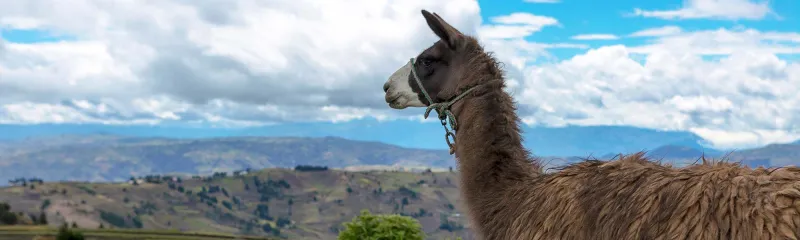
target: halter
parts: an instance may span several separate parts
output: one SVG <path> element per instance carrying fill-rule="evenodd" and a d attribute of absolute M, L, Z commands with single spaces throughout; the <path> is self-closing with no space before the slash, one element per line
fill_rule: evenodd
<path fill-rule="evenodd" d="M 462 93 L 448 101 L 437 103 L 435 103 L 425 89 L 421 81 L 416 72 L 415 58 L 411 58 L 410 60 L 412 76 L 429 104 L 424 114 L 424 119 L 427 119 L 431 111 L 435 109 L 442 125 L 446 133 L 445 135 L 445 139 L 449 147 L 449 153 L 452 155 L 455 151 L 455 132 L 457 129 L 457 122 L 455 117 L 449 108 L 456 102 L 464 97 L 473 90 L 474 90 L 476 86 L 471 87 Z M 448 128 L 448 119 L 450 124 L 450 128 Z"/>

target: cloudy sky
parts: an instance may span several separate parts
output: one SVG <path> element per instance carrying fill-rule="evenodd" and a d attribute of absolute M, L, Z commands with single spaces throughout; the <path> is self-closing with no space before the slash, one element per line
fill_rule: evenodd
<path fill-rule="evenodd" d="M 742 147 L 800 139 L 800 2 L 793 0 L 663 0 L 659 1 L 523 0 L 224 0 L 0 0 L 0 124 L 87 123 L 117 125 L 144 124 L 174 124 L 208 127 L 241 127 L 292 122 L 345 122 L 360 119 L 377 119 L 383 121 L 420 118 L 421 109 L 390 110 L 383 101 L 382 84 L 394 70 L 436 40 L 420 13 L 420 8 L 436 12 L 461 31 L 478 37 L 505 65 L 510 92 L 520 104 L 520 114 L 530 126 L 617 125 L 655 129 L 692 131 L 718 147 Z"/>

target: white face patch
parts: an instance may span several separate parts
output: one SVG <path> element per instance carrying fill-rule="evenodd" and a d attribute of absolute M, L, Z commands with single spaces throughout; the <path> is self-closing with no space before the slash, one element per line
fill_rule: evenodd
<path fill-rule="evenodd" d="M 403 109 L 409 107 L 426 107 L 418 98 L 418 94 L 414 92 L 409 84 L 409 75 L 411 75 L 411 63 L 409 62 L 392 74 L 389 78 L 386 84 L 389 86 L 385 96 L 385 100 L 391 108 L 398 109 Z"/>

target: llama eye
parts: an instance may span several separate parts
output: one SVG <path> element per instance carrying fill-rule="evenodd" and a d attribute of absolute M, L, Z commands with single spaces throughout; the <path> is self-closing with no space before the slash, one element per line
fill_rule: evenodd
<path fill-rule="evenodd" d="M 430 67 L 430 66 L 432 62 L 431 60 L 426 59 L 422 59 L 420 60 L 422 65 L 426 67 Z"/>

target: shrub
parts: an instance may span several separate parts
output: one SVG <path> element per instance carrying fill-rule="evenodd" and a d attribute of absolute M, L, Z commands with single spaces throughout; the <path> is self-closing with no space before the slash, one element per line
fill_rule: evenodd
<path fill-rule="evenodd" d="M 100 210 L 100 215 L 101 219 L 116 227 L 123 228 L 127 227 L 127 225 L 124 217 L 121 216 L 112 212 L 108 212 Z"/>
<path fill-rule="evenodd" d="M 295 171 L 304 171 L 308 172 L 317 171 L 325 171 L 329 170 L 327 166 L 322 166 L 304 165 L 298 165 L 295 167 Z"/>
<path fill-rule="evenodd" d="M 39 220 L 39 224 L 42 225 L 46 225 L 48 224 L 47 215 L 46 216 L 45 212 L 41 212 L 40 215 Z"/>
<path fill-rule="evenodd" d="M 223 200 L 222 202 L 223 206 L 230 210 L 234 210 L 232 208 L 232 204 L 230 202 Z"/>
<path fill-rule="evenodd" d="M 267 233 L 270 233 L 275 236 L 280 236 L 280 230 L 276 228 L 273 228 L 270 224 L 266 224 L 263 226 L 263 230 Z"/>
<path fill-rule="evenodd" d="M 137 228 L 143 228 L 143 224 L 139 216 L 136 216 L 132 219 L 134 227 Z"/>
<path fill-rule="evenodd" d="M 254 213 L 256 216 L 262 219 L 271 220 L 272 218 L 269 213 L 269 207 L 265 204 L 258 204 L 256 209 Z"/>
<path fill-rule="evenodd" d="M 287 219 L 289 218 L 282 217 L 278 217 L 276 221 L 276 226 L 278 227 L 282 227 L 289 226 L 291 224 L 291 220 Z"/>
<path fill-rule="evenodd" d="M 419 222 L 415 219 L 394 214 L 388 215 L 373 215 L 367 210 L 362 210 L 361 214 L 348 223 L 344 223 L 344 229 L 339 233 L 338 238 L 340 240 L 380 239 L 384 240 L 399 240 L 403 239 L 412 240 L 421 240 L 426 238 Z"/>
<path fill-rule="evenodd" d="M 44 210 L 48 208 L 51 204 L 51 200 L 49 199 L 44 199 L 40 207 L 40 210 Z"/>
<path fill-rule="evenodd" d="M 5 203 L 0 203 L 0 225 L 15 225 L 17 224 L 19 220 L 18 215 L 12 212 L 9 204 Z"/>
<path fill-rule="evenodd" d="M 82 233 L 67 228 L 66 224 L 64 224 L 59 230 L 59 231 L 56 237 L 57 240 L 83 240 L 85 239 Z"/>

